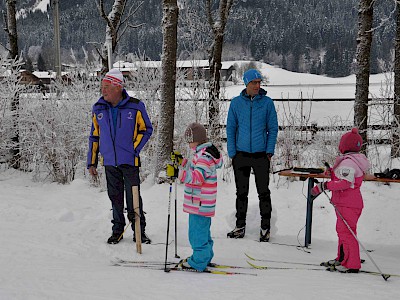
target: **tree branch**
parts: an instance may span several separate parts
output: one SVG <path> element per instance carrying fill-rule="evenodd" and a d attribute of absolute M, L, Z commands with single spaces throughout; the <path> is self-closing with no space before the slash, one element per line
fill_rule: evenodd
<path fill-rule="evenodd" d="M 103 0 L 99 0 L 99 2 L 96 1 L 96 6 L 98 7 L 100 14 L 101 17 L 106 21 L 107 25 L 110 29 L 112 32 L 114 28 L 114 27 L 111 21 L 105 12 L 104 8 L 104 4 Z"/>

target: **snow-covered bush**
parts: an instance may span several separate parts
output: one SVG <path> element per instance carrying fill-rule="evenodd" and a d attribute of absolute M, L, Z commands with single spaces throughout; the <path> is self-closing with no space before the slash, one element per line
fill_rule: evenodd
<path fill-rule="evenodd" d="M 67 85 L 62 82 L 56 82 L 52 85 L 50 93 L 43 95 L 39 93 L 25 93 L 21 105 L 21 121 L 24 120 L 20 127 L 21 147 L 22 156 L 26 159 L 38 180 L 48 179 L 61 183 L 67 183 L 74 179 L 78 168 L 85 167 L 85 160 L 88 144 L 87 140 L 90 129 L 91 106 L 99 95 L 99 82 L 82 79 L 80 75 L 71 73 L 71 84 Z"/>
<path fill-rule="evenodd" d="M 20 84 L 21 79 L 20 74 L 20 62 L 8 59 L 0 56 L 0 91 L 1 89 L 0 98 L 0 163 L 9 164 L 12 159 L 12 153 L 13 149 L 19 149 L 15 139 L 18 135 L 18 120 L 20 120 L 19 113 L 19 94 L 26 88 Z"/>

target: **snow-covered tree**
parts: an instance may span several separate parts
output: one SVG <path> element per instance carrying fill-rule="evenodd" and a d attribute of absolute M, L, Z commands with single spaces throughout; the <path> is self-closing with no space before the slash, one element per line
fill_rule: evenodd
<path fill-rule="evenodd" d="M 19 66 L 18 62 L 19 60 L 18 37 L 17 33 L 16 10 L 16 0 L 7 0 L 6 3 L 7 11 L 4 18 L 4 29 L 8 35 L 9 43 L 9 57 L 13 60 L 12 66 L 14 70 L 18 70 Z M 11 110 L 13 118 L 12 120 L 14 131 L 14 135 L 12 138 L 13 145 L 12 150 L 12 157 L 10 163 L 14 168 L 18 169 L 20 161 L 20 153 L 19 136 L 18 123 L 19 99 L 19 95 L 17 92 L 12 95 Z"/>
<path fill-rule="evenodd" d="M 210 88 L 209 89 L 209 112 L 208 110 L 209 119 L 208 123 L 209 127 L 209 135 L 211 139 L 218 143 L 220 139 L 220 115 L 219 111 L 220 85 L 220 71 L 222 67 L 222 52 L 225 30 L 231 8 L 233 4 L 234 0 L 220 0 L 218 9 L 215 15 L 213 11 L 213 0 L 206 0 L 207 14 L 208 22 L 211 27 L 213 35 L 213 40 L 210 48 L 209 59 L 210 76 L 209 81 Z"/>
<path fill-rule="evenodd" d="M 113 54 L 117 47 L 118 43 L 126 31 L 127 29 L 140 27 L 143 24 L 134 25 L 130 24 L 129 20 L 137 11 L 143 3 L 143 1 L 139 2 L 135 9 L 131 6 L 128 11 L 124 16 L 126 6 L 129 0 L 115 0 L 111 10 L 109 14 L 106 14 L 104 4 L 104 0 L 100 0 L 97 4 L 101 16 L 105 21 L 107 25 L 106 28 L 106 40 L 103 47 L 101 51 L 98 50 L 103 66 L 102 74 L 108 72 L 108 62 L 107 43 L 108 39 L 111 39 L 111 49 Z"/>
<path fill-rule="evenodd" d="M 362 137 L 364 141 L 367 141 L 368 109 L 369 84 L 370 68 L 370 58 L 372 38 L 373 7 L 375 0 L 360 0 L 359 4 L 358 19 L 358 31 L 356 57 L 357 64 L 356 77 L 356 89 L 354 107 L 354 123 L 359 129 Z M 363 151 L 366 151 L 366 143 L 363 146 Z"/>
<path fill-rule="evenodd" d="M 399 4 L 400 6 L 400 1 L 396 0 L 396 29 L 395 50 L 394 73 L 394 109 L 393 122 L 392 126 L 393 132 L 392 137 L 393 141 L 391 151 L 391 157 L 400 157 L 400 131 L 399 133 L 400 127 L 400 11 Z"/>
<path fill-rule="evenodd" d="M 177 44 L 177 28 L 179 8 L 178 9 L 177 0 L 162 0 L 163 10 L 163 22 L 162 20 L 163 38 L 162 65 L 161 96 L 161 103 L 160 112 L 158 120 L 157 133 L 157 160 L 155 176 L 157 181 L 158 174 L 165 166 L 173 149 L 174 127 L 175 103 L 176 68 Z"/>

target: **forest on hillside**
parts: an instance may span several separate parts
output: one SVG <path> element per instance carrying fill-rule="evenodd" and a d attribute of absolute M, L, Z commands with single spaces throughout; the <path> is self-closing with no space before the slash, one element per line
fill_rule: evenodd
<path fill-rule="evenodd" d="M 357 31 L 358 0 L 237 0 L 231 11 L 225 34 L 223 60 L 256 60 L 272 64 L 293 71 L 327 75 L 333 77 L 345 76 L 354 73 L 354 65 Z M 96 60 L 96 49 L 105 42 L 105 24 L 99 13 L 94 0 L 70 0 L 60 2 L 60 17 L 62 60 L 65 64 L 72 63 L 74 59 L 82 60 L 89 55 L 90 59 Z M 45 13 L 38 10 L 30 12 L 28 8 L 33 7 L 35 0 L 17 0 L 17 9 L 21 12 L 18 19 L 18 34 L 19 46 L 25 58 L 36 64 L 41 59 L 42 68 L 52 69 L 54 64 L 53 29 L 53 19 L 51 7 Z M 144 55 L 151 60 L 160 60 L 162 49 L 162 7 L 160 1 L 145 0 L 129 23 L 142 26 L 127 31 L 118 45 L 117 58 L 127 59 L 129 53 Z M 204 0 L 180 0 L 178 46 L 180 59 L 196 56 L 200 59 L 207 59 L 211 42 L 209 26 L 205 15 Z M 371 74 L 390 70 L 393 63 L 393 55 L 395 28 L 394 12 L 395 0 L 379 0 L 374 3 L 374 37 L 371 58 Z M 0 31 L 0 42 L 6 46 L 7 38 L 5 32 Z M 143 1 L 129 0 L 127 5 L 136 7 Z M 106 1 L 108 12 L 113 1 Z M 0 7 L 3 11 L 5 5 L 2 0 Z"/>

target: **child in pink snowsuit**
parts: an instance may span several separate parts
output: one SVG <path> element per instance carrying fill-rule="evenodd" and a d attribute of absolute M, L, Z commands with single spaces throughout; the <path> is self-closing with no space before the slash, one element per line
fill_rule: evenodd
<path fill-rule="evenodd" d="M 332 191 L 331 201 L 335 208 L 337 219 L 336 226 L 336 230 L 338 237 L 338 249 L 336 258 L 325 263 L 326 266 L 335 266 L 335 269 L 341 272 L 352 273 L 357 273 L 361 267 L 359 245 L 357 240 L 350 231 L 343 220 L 345 220 L 355 235 L 357 235 L 357 223 L 363 208 L 363 199 L 360 190 L 366 170 L 368 169 L 370 165 L 365 155 L 360 152 L 362 144 L 362 138 L 359 134 L 357 128 L 353 128 L 350 132 L 345 133 L 341 138 L 339 145 L 339 150 L 341 154 L 336 159 L 334 165 L 330 171 L 331 180 L 323 183 L 319 183 L 313 188 L 311 193 L 314 195 L 320 194 L 324 189 Z"/>

